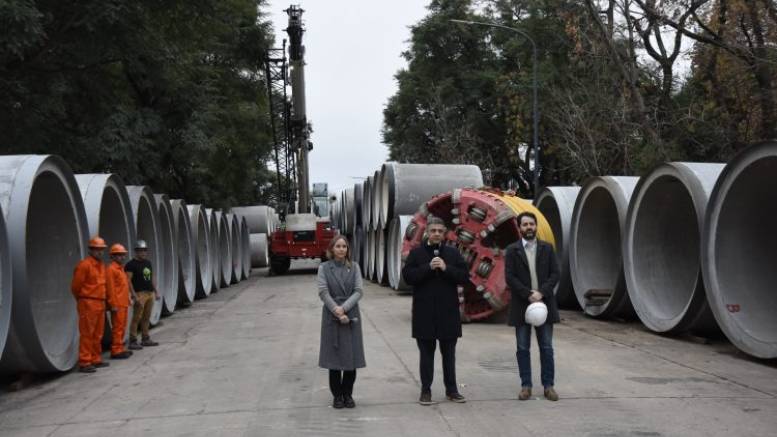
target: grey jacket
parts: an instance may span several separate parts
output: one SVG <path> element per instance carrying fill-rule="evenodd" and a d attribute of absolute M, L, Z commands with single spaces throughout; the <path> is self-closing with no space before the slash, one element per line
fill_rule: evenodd
<path fill-rule="evenodd" d="M 362 276 L 358 264 L 352 263 L 350 268 L 343 264 L 339 264 L 333 261 L 326 261 L 319 266 L 317 279 L 318 293 L 320 298 L 324 305 L 322 309 L 321 332 L 319 360 L 319 367 L 336 370 L 350 370 L 366 367 L 362 337 L 361 318 L 358 303 L 362 296 Z M 334 314 L 334 310 L 337 305 L 342 306 L 351 321 L 347 324 L 342 324 Z"/>

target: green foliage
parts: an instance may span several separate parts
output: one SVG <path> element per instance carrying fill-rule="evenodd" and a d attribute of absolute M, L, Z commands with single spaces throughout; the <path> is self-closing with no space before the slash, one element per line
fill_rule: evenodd
<path fill-rule="evenodd" d="M 270 179 L 263 164 L 271 146 L 265 86 L 261 77 L 263 53 L 272 41 L 272 31 L 259 12 L 263 1 L 234 0 L 158 1 L 88 0 L 77 2 L 7 0 L 0 3 L 0 151 L 4 153 L 52 153 L 64 156 L 76 172 L 115 172 L 129 184 L 148 184 L 156 191 L 218 208 L 256 201 L 259 187 Z"/>

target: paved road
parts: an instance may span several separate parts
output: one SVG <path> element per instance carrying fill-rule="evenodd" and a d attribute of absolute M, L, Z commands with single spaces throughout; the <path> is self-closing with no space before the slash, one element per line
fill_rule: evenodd
<path fill-rule="evenodd" d="M 417 349 L 409 336 L 409 298 L 369 283 L 361 306 L 368 368 L 359 371 L 354 395 L 358 405 L 354 410 L 332 410 L 326 371 L 317 368 L 320 305 L 313 284 L 314 264 L 307 264 L 282 277 L 267 278 L 263 272 L 174 314 L 153 334 L 163 345 L 138 352 L 131 360 L 115 362 L 95 375 L 72 373 L 42 381 L 19 392 L 0 392 L 0 436 L 291 436 L 300 435 L 323 436 L 449 436 L 546 436 L 569 435 L 602 436 L 764 436 L 777 434 L 777 363 L 749 360 L 724 341 L 710 345 L 649 334 L 637 323 L 601 322 L 584 318 L 577 312 L 562 312 L 563 322 L 555 331 L 558 403 L 548 402 L 540 395 L 526 402 L 517 401 L 518 383 L 513 330 L 501 324 L 466 324 L 458 349 L 458 380 L 470 402 L 458 405 L 445 401 L 438 361 L 433 397 L 442 402 L 429 408 L 418 405 Z"/>

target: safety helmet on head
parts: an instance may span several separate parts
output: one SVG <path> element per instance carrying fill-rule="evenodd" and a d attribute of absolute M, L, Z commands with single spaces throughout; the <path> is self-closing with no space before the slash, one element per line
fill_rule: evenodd
<path fill-rule="evenodd" d="M 139 239 L 141 240 L 137 240 L 135 247 L 136 250 L 147 250 L 148 248 L 147 244 L 145 240 Z"/>
<path fill-rule="evenodd" d="M 525 315 L 525 319 L 526 323 L 536 327 L 542 325 L 546 322 L 547 318 L 548 312 L 547 306 L 542 302 L 534 302 L 529 305 L 526 310 Z"/>
<path fill-rule="evenodd" d="M 89 248 L 96 249 L 105 249 L 107 246 L 104 240 L 98 236 L 94 236 L 89 242 Z"/>
<path fill-rule="evenodd" d="M 127 254 L 128 252 L 124 246 L 120 244 L 116 243 L 118 244 L 113 244 L 110 249 L 110 255 L 116 255 Z"/>

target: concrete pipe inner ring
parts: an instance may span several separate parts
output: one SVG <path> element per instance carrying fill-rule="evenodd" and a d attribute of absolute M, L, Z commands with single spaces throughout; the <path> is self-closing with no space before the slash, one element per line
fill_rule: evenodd
<path fill-rule="evenodd" d="M 710 198 L 705 229 L 703 234 L 704 274 L 713 313 L 729 339 L 744 352 L 760 358 L 777 358 L 777 271 L 775 264 L 777 257 L 777 205 L 775 201 L 774 188 L 777 184 L 777 143 L 771 142 L 752 147 L 735 158 L 721 175 Z"/>
<path fill-rule="evenodd" d="M 231 283 L 235 284 L 241 280 L 242 260 L 242 246 L 240 240 L 240 236 L 239 223 L 236 216 L 230 212 L 225 215 L 229 230 L 231 254 Z"/>
<path fill-rule="evenodd" d="M 12 294 L 12 274 L 6 227 L 2 208 L 0 208 L 0 358 L 4 351 L 11 320 Z"/>
<path fill-rule="evenodd" d="M 173 225 L 175 230 L 175 234 L 177 249 L 179 280 L 178 294 L 179 302 L 186 304 L 192 303 L 194 299 L 196 288 L 196 259 L 194 243 L 192 239 L 191 224 L 189 216 L 189 212 L 185 202 L 180 199 L 171 200 L 171 205 L 173 212 Z"/>
<path fill-rule="evenodd" d="M 208 231 L 209 241 L 209 258 L 213 274 L 211 280 L 211 292 L 217 292 L 220 287 L 222 271 L 221 272 L 220 248 L 219 233 L 220 235 L 219 225 L 214 211 L 210 208 L 206 208 L 205 211 L 208 222 L 209 232 Z"/>
<path fill-rule="evenodd" d="M 231 238 L 228 225 L 222 212 L 215 212 L 219 231 L 219 251 L 221 270 L 221 278 L 220 287 L 227 287 L 231 284 L 232 268 L 232 256 L 230 244 L 231 242 Z"/>
<path fill-rule="evenodd" d="M 241 272 L 243 279 L 247 279 L 250 275 L 251 271 L 251 262 L 250 239 L 250 233 L 246 221 L 245 217 L 240 217 L 239 221 L 240 223 L 240 230 L 242 249 L 242 260 L 243 258 L 242 272 Z"/>
<path fill-rule="evenodd" d="M 158 221 L 159 228 L 158 237 L 160 246 L 158 255 L 161 259 L 163 266 L 162 270 L 164 274 L 157 277 L 157 288 L 163 300 L 162 311 L 164 315 L 172 314 L 175 310 L 178 298 L 178 275 L 177 244 L 175 236 L 173 213 L 168 196 L 161 194 L 155 194 L 154 196 L 157 203 Z"/>
<path fill-rule="evenodd" d="M 193 243 L 195 247 L 196 279 L 196 289 L 195 296 L 198 298 L 204 298 L 209 296 L 212 288 L 212 281 L 213 271 L 210 259 L 210 246 L 209 225 L 203 208 L 199 205 L 188 205 L 190 217 Z"/>

